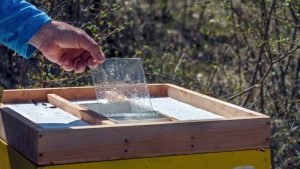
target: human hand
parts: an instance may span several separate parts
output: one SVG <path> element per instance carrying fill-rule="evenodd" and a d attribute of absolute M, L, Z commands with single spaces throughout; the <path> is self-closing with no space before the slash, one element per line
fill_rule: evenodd
<path fill-rule="evenodd" d="M 29 43 L 41 51 L 45 58 L 46 58 L 50 61 L 59 65 L 66 71 L 73 71 L 73 70 L 77 73 L 81 73 L 85 71 L 86 67 L 95 67 L 99 64 L 104 62 L 105 58 L 104 54 L 101 49 L 95 41 L 86 33 L 82 30 L 74 27 L 66 23 L 55 21 L 50 21 L 39 30 L 32 38 Z"/>

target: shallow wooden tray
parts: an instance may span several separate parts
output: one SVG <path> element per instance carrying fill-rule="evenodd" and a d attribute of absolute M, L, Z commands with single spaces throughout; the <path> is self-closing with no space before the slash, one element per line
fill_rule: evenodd
<path fill-rule="evenodd" d="M 179 87 L 169 84 L 153 84 L 148 86 L 151 97 L 169 97 L 224 117 L 223 119 L 179 121 L 174 119 L 156 122 L 121 124 L 116 124 L 102 117 L 96 116 L 81 107 L 77 105 L 70 104 L 70 100 L 86 100 L 95 99 L 94 87 L 57 88 L 39 89 L 5 90 L 3 93 L 2 102 L 0 110 L 0 138 L 33 162 L 39 165 L 62 164 L 83 162 L 117 160 L 122 159 L 164 156 L 213 152 L 259 149 L 270 148 L 270 120 L 268 116 L 237 106 Z M 30 100 L 36 102 L 50 102 L 68 112 L 89 122 L 94 125 L 81 126 L 77 126 L 66 128 L 45 129 L 4 105 L 6 104 L 27 102 Z"/>

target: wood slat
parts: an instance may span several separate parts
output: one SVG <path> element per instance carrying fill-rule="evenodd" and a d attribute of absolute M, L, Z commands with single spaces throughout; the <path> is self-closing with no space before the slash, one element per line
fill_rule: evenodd
<path fill-rule="evenodd" d="M 77 87 L 55 88 L 51 88 L 29 89 L 7 90 L 3 91 L 2 103 L 12 103 L 29 102 L 32 100 L 34 100 L 38 102 L 43 102 L 47 101 L 47 94 L 56 94 L 68 100 L 87 100 L 96 99 L 95 91 L 94 87 L 90 86 L 86 86 L 84 87 Z M 167 95 L 166 86 L 163 84 L 149 84 L 148 87 L 150 95 L 154 97 L 166 97 Z"/>
<path fill-rule="evenodd" d="M 106 118 L 85 108 L 71 102 L 55 94 L 47 94 L 48 102 L 69 113 L 91 124 L 96 125 L 103 125 L 114 124 L 114 123 Z"/>
<path fill-rule="evenodd" d="M 210 97 L 190 90 L 170 84 L 167 84 L 167 92 L 169 97 L 188 104 L 205 110 L 216 114 L 227 118 L 236 117 L 249 117 L 249 116 L 253 117 L 257 116 L 264 117 L 269 117 L 267 116 L 250 110 L 239 106 Z"/>
<path fill-rule="evenodd" d="M 168 96 L 167 91 L 167 85 L 165 84 L 148 84 L 148 89 L 151 97 L 166 97 Z"/>
<path fill-rule="evenodd" d="M 4 90 L 3 92 L 3 96 L 2 100 L 4 104 L 7 103 L 13 103 L 28 102 L 32 100 L 34 100 L 38 102 L 46 102 L 47 100 L 47 94 L 58 94 L 64 98 L 68 100 L 77 100 L 94 99 L 96 98 L 95 93 L 94 87 L 90 87 L 88 86 L 86 87 L 79 87 L 59 88 L 50 88 L 30 89 L 9 90 Z"/>

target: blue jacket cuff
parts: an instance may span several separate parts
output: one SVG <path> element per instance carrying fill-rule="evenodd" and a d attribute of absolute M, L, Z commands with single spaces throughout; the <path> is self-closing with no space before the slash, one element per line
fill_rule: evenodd
<path fill-rule="evenodd" d="M 19 39 L 19 43 L 16 43 L 20 46 L 17 46 L 17 49 L 19 49 L 17 53 L 18 53 L 27 59 L 31 57 L 35 52 L 37 49 L 33 46 L 29 44 L 30 39 L 41 29 L 41 27 L 51 20 L 47 15 L 43 14 L 33 17 L 34 25 L 30 24 L 31 23 L 26 23 L 27 29 L 25 30 L 26 34 L 21 38 Z"/>

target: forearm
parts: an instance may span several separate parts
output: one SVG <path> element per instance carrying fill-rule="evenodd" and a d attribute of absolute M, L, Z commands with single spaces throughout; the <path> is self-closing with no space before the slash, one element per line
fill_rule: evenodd
<path fill-rule="evenodd" d="M 32 53 L 36 50 L 36 48 L 40 50 L 44 57 L 50 61 L 59 65 L 66 71 L 71 71 L 73 70 L 78 73 L 84 72 L 87 67 L 95 67 L 99 64 L 104 62 L 105 56 L 98 44 L 87 33 L 80 29 L 66 23 L 57 21 L 50 21 L 51 19 L 44 13 L 38 10 L 33 6 L 23 0 L 1 0 L 0 7 L 0 41 L 7 46 L 26 58 L 30 57 Z"/>
<path fill-rule="evenodd" d="M 0 42 L 14 50 L 21 55 L 26 58 L 30 57 L 35 50 L 35 48 L 28 43 L 34 34 L 39 31 L 39 30 L 44 24 L 51 19 L 43 12 L 37 9 L 33 6 L 23 0 L 1 0 L 0 7 Z"/>

